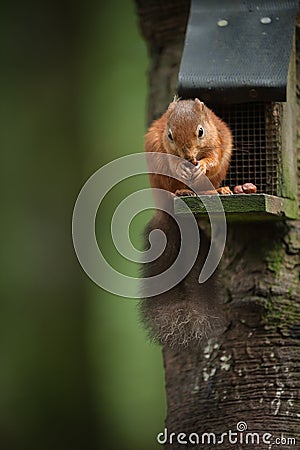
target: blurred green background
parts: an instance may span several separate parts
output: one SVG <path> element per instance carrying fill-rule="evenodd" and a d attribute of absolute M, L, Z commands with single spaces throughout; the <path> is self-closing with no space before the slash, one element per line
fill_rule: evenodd
<path fill-rule="evenodd" d="M 91 174 L 106 163 L 126 154 L 142 151 L 145 128 L 147 86 L 146 73 L 148 63 L 145 43 L 139 34 L 134 4 L 129 0 L 104 2 L 2 2 L 0 8 L 1 57 L 2 67 L 0 72 L 2 141 L 1 288 L 0 327 L 1 338 L 0 395 L 0 450 L 35 449 L 43 450 L 92 449 L 156 449 L 156 434 L 163 429 L 165 412 L 164 383 L 160 348 L 147 342 L 146 334 L 139 322 L 136 300 L 113 297 L 93 284 L 81 269 L 73 250 L 71 236 L 71 219 L 74 203 L 83 184 Z M 120 261 L 109 238 L 109 224 L 114 208 L 124 196 L 149 184 L 143 176 L 113 190 L 97 217 L 98 238 L 105 243 L 104 250 L 114 264 L 133 275 L 138 274 L 136 265 L 126 267 L 126 262 Z M 150 215 L 142 214 L 134 222 L 130 231 L 137 246 L 141 245 L 140 235 Z"/>

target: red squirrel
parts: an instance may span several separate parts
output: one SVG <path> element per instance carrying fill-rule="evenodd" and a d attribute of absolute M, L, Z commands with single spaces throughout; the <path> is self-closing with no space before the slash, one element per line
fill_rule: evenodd
<path fill-rule="evenodd" d="M 209 193 L 233 194 L 229 188 L 219 186 L 226 176 L 232 151 L 232 136 L 229 127 L 198 99 L 192 100 L 179 100 L 175 99 L 169 106 L 166 112 L 150 126 L 145 138 L 145 152 L 164 153 L 174 155 L 180 158 L 176 171 L 182 181 L 165 175 L 150 173 L 150 183 L 152 188 L 164 189 L 174 195 L 194 195 L 193 191 L 184 183 L 184 179 L 192 179 L 196 187 L 197 181 L 203 179 L 202 174 L 206 175 L 215 189 Z M 197 345 L 204 339 L 215 334 L 224 323 L 224 317 L 221 306 L 219 288 L 215 272 L 204 284 L 199 284 L 198 277 L 210 245 L 210 237 L 200 228 L 201 244 L 196 262 L 184 279 L 167 291 L 151 297 L 151 289 L 147 292 L 147 287 L 143 285 L 144 297 L 141 303 L 142 318 L 151 336 L 160 343 L 171 347 Z M 143 264 L 143 275 L 148 278 L 165 272 L 176 259 L 180 250 L 181 236 L 175 220 L 165 211 L 158 207 L 145 232 L 146 249 L 149 247 L 149 236 L 152 231 L 158 229 L 165 234 L 167 242 L 164 252 L 155 260 Z M 186 256 L 190 253 L 190 248 L 184 248 Z"/>
<path fill-rule="evenodd" d="M 192 175 L 194 183 L 202 174 L 206 175 L 218 193 L 223 194 L 232 194 L 230 187 L 219 187 L 226 175 L 230 161 L 232 150 L 232 135 L 228 126 L 197 98 L 193 100 L 181 100 L 175 99 L 170 104 L 166 112 L 158 119 L 153 122 L 146 135 L 145 142 L 145 152 L 165 153 L 177 156 L 193 164 L 194 168 Z M 164 189 L 176 195 L 193 195 L 194 193 L 181 181 L 164 175 L 150 174 L 150 183 L 152 188 Z M 189 177 L 189 169 L 183 163 L 178 173 L 182 180 Z"/>
<path fill-rule="evenodd" d="M 229 127 L 198 99 L 192 100 L 179 100 L 175 99 L 161 117 L 152 123 L 146 135 L 145 150 L 158 155 L 163 153 L 177 156 L 176 161 L 177 166 L 169 167 L 168 173 L 179 175 L 180 180 L 168 176 L 155 173 L 149 173 L 151 187 L 165 190 L 172 194 L 167 201 L 173 202 L 173 195 L 195 195 L 193 191 L 185 184 L 185 180 L 197 193 L 232 194 L 230 187 L 220 187 L 228 169 L 232 151 L 232 136 Z M 208 338 L 216 335 L 225 325 L 225 314 L 222 302 L 222 290 L 216 271 L 205 283 L 199 284 L 198 278 L 210 246 L 210 238 L 203 223 L 198 223 L 201 237 L 197 258 L 189 273 L 172 288 L 164 292 L 163 285 L 160 294 L 151 297 L 151 288 L 144 283 L 143 290 L 144 297 L 140 307 L 142 318 L 152 338 L 164 345 L 175 347 L 198 345 Z M 171 267 L 178 256 L 181 244 L 181 234 L 175 220 L 164 210 L 159 191 L 154 192 L 157 205 L 157 209 L 145 232 L 146 249 L 149 248 L 149 236 L 151 232 L 158 229 L 165 234 L 167 243 L 164 251 L 153 261 L 144 263 L 142 271 L 145 277 L 153 277 L 164 272 Z M 251 182 L 234 187 L 234 194 L 256 193 L 256 188 Z M 185 256 L 182 264 L 187 268 L 192 242 L 184 247 Z M 183 272 L 183 265 L 172 275 L 178 280 Z M 166 164 L 165 158 L 157 158 L 159 163 L 156 167 Z M 211 182 L 207 193 L 207 183 L 202 181 L 207 177 Z M 148 161 L 151 167 L 151 157 Z"/>

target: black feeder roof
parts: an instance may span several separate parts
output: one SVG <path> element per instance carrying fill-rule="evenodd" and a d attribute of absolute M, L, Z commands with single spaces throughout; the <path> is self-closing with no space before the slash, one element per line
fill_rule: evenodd
<path fill-rule="evenodd" d="M 261 0 L 251 1 L 229 0 L 192 0 L 189 20 L 179 74 L 178 95 L 183 98 L 193 98 L 198 97 L 208 103 L 233 103 L 257 101 L 286 101 L 286 87 L 298 5 L 298 0 L 282 1 Z"/>

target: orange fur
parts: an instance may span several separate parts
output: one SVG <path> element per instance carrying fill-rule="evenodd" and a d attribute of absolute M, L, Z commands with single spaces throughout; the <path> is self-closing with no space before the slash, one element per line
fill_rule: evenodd
<path fill-rule="evenodd" d="M 232 140 L 231 133 L 227 125 L 199 100 L 194 100 L 173 101 L 163 115 L 150 126 L 145 138 L 145 152 L 154 152 L 156 157 L 153 166 L 159 171 L 165 164 L 172 165 L 163 158 L 159 158 L 159 154 L 170 154 L 180 157 L 174 172 L 168 166 L 169 172 L 178 175 L 178 167 L 183 174 L 186 167 L 194 182 L 191 187 L 207 188 L 207 184 L 200 181 L 204 172 L 215 189 L 199 189 L 203 193 L 216 194 L 218 190 L 223 194 L 231 194 L 230 188 L 218 188 L 226 175 L 230 160 L 232 148 Z M 171 289 L 153 297 L 149 296 L 148 287 L 144 287 L 144 298 L 141 304 L 142 318 L 152 337 L 162 344 L 175 347 L 198 345 L 205 339 L 217 335 L 224 325 L 224 316 L 221 306 L 222 295 L 219 290 L 216 271 L 203 285 L 198 282 L 199 272 L 206 258 L 210 243 L 210 237 L 201 229 L 201 243 L 197 259 L 187 276 Z M 161 207 L 165 197 L 156 192 L 155 198 L 158 209 L 145 230 L 145 241 L 147 250 L 151 231 L 159 229 L 165 234 L 167 243 L 164 252 L 155 260 L 143 264 L 143 274 L 145 279 L 162 273 L 170 267 L 179 254 L 181 242 L 180 230 L 176 221 Z M 170 176 L 150 173 L 150 181 L 152 188 L 162 189 L 176 195 L 194 195 L 193 191 L 184 183 Z M 190 248 L 185 244 L 185 255 L 189 254 Z M 203 138 L 199 136 L 200 127 L 204 130 Z M 153 160 L 149 157 L 148 162 L 150 167 Z M 189 165 L 185 161 L 193 163 Z"/>
<path fill-rule="evenodd" d="M 231 132 L 227 125 L 199 100 L 176 100 L 171 103 L 165 113 L 158 119 L 152 123 L 145 137 L 145 151 L 149 152 L 168 153 L 179 157 L 198 165 L 209 179 L 215 188 L 218 188 L 226 175 L 230 161 L 232 150 L 232 137 Z M 164 189 L 174 194 L 178 191 L 187 189 L 187 186 L 182 182 L 169 177 L 156 174 L 150 174 L 150 183 L 152 188 L 157 188 Z M 202 127 L 204 131 L 204 137 L 198 138 L 198 127 Z M 172 134 L 173 142 L 168 137 L 169 129 Z"/>

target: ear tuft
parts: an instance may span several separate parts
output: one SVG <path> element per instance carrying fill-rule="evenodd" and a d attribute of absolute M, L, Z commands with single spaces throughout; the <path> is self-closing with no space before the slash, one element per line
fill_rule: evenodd
<path fill-rule="evenodd" d="M 171 115 L 175 108 L 177 101 L 174 101 L 170 103 L 168 107 L 167 112 L 169 116 Z"/>
<path fill-rule="evenodd" d="M 202 102 L 197 98 L 195 98 L 195 104 L 196 110 L 200 112 L 201 111 L 203 111 L 204 107 L 204 103 Z"/>

